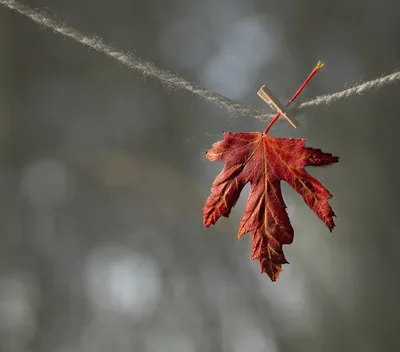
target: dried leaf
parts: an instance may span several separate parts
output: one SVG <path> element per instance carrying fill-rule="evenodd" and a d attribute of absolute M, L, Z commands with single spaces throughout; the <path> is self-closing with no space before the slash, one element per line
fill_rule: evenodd
<path fill-rule="evenodd" d="M 216 142 L 206 154 L 209 161 L 221 161 L 225 163 L 223 170 L 214 181 L 211 193 L 204 206 L 204 223 L 206 227 L 213 225 L 222 216 L 228 217 L 232 208 L 236 203 L 244 186 L 250 181 L 251 186 L 249 195 L 239 229 L 238 238 L 249 232 L 253 232 L 251 259 L 259 259 L 261 267 L 261 272 L 266 272 L 272 281 L 276 281 L 282 269 L 282 264 L 288 263 L 283 252 L 282 245 L 292 243 L 294 233 L 288 217 L 280 186 L 281 180 L 285 181 L 302 196 L 305 202 L 332 231 L 335 225 L 333 219 L 335 215 L 328 202 L 332 196 L 324 186 L 305 171 L 304 166 L 320 166 L 327 165 L 337 162 L 339 158 L 323 152 L 319 149 L 306 148 L 304 139 L 280 138 L 270 136 L 265 133 L 236 133 L 224 132 L 224 141 Z"/>

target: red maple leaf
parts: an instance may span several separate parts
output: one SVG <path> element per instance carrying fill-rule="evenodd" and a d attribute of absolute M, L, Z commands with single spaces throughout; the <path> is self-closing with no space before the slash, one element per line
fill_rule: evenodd
<path fill-rule="evenodd" d="M 324 186 L 305 171 L 305 166 L 323 166 L 337 162 L 339 158 L 318 149 L 306 148 L 304 139 L 279 138 L 268 135 L 267 133 L 280 114 L 276 116 L 263 133 L 255 132 L 248 133 L 242 132 L 235 133 L 225 132 L 223 141 L 216 142 L 206 154 L 209 161 L 221 161 L 225 163 L 223 170 L 214 181 L 211 192 L 204 206 L 204 223 L 206 227 L 213 225 L 222 216 L 228 217 L 232 208 L 236 203 L 244 186 L 250 181 L 250 192 L 239 228 L 238 238 L 249 232 L 253 233 L 251 258 L 260 260 L 261 272 L 266 272 L 272 281 L 276 281 L 282 269 L 282 264 L 288 263 L 283 252 L 282 245 L 292 243 L 294 234 L 286 209 L 281 190 L 281 180 L 285 181 L 302 196 L 305 202 L 327 226 L 332 231 L 335 225 L 333 219 L 334 213 L 327 201 L 333 197 Z M 297 95 L 316 71 L 316 69 L 297 93 Z"/>

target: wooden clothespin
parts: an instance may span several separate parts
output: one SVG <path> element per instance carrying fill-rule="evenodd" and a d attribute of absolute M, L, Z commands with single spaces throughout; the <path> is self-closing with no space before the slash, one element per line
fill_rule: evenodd
<path fill-rule="evenodd" d="M 283 106 L 279 101 L 272 93 L 266 85 L 263 85 L 259 90 L 257 93 L 259 97 L 267 103 L 276 113 L 280 113 L 280 115 L 284 117 L 291 125 L 292 127 L 296 129 L 297 128 L 295 124 L 291 121 L 284 111 L 284 107 Z"/>

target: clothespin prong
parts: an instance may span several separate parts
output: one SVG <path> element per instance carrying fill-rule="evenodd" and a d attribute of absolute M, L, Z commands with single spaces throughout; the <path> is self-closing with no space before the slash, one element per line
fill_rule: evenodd
<path fill-rule="evenodd" d="M 297 128 L 296 126 L 289 118 L 285 113 L 282 105 L 273 95 L 266 85 L 263 85 L 259 90 L 257 93 L 260 98 L 264 101 L 277 113 L 278 113 L 286 119 L 292 127 L 296 129 Z"/>

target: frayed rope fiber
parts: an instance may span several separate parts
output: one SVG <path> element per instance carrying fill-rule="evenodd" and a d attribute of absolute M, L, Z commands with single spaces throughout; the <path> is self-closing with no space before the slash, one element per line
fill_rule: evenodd
<path fill-rule="evenodd" d="M 204 100 L 212 102 L 221 108 L 225 108 L 230 114 L 238 114 L 255 118 L 265 121 L 273 118 L 275 114 L 268 114 L 261 110 L 250 107 L 199 86 L 186 80 L 181 77 L 166 70 L 160 69 L 151 62 L 143 61 L 133 55 L 117 50 L 110 45 L 104 43 L 102 39 L 96 36 L 87 36 L 75 29 L 70 27 L 63 22 L 52 19 L 43 11 L 32 9 L 28 6 L 14 0 L 0 0 L 1 4 L 29 18 L 35 22 L 51 29 L 55 32 L 59 33 L 108 56 L 118 61 L 125 66 L 133 70 L 138 70 L 141 74 L 158 79 L 168 90 L 184 90 L 188 91 Z M 354 95 L 361 95 L 370 90 L 376 90 L 388 85 L 395 83 L 400 80 L 400 71 L 366 82 L 340 92 L 324 95 L 303 103 L 298 106 L 299 110 L 318 105 L 327 105 L 338 100 L 348 98 Z"/>

